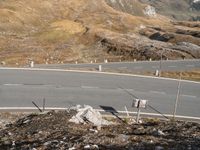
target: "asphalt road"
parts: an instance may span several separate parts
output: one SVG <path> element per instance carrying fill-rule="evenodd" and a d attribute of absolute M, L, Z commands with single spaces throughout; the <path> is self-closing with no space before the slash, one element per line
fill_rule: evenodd
<path fill-rule="evenodd" d="M 37 65 L 34 67 L 45 68 L 63 69 L 67 69 L 71 68 L 75 69 L 84 68 L 91 68 L 95 69 L 98 68 L 99 65 L 102 65 L 102 68 L 105 69 L 113 69 L 135 71 L 154 71 L 159 69 L 160 67 L 160 61 L 140 61 L 136 62 L 119 62 L 111 63 L 113 62 L 107 63 L 101 63 L 83 64 L 55 64 L 41 65 Z M 192 60 L 169 60 L 167 61 L 165 60 L 161 62 L 161 69 L 165 71 L 182 71 L 189 70 L 200 69 L 200 59 L 194 59 Z"/>
<path fill-rule="evenodd" d="M 67 107 L 78 104 L 87 104 L 97 108 L 101 108 L 101 106 L 110 106 L 117 110 L 124 111 L 124 106 L 127 106 L 129 111 L 136 111 L 136 109 L 131 107 L 133 95 L 139 98 L 149 100 L 149 104 L 159 111 L 165 114 L 172 114 L 175 102 L 177 91 L 178 81 L 162 79 L 139 77 L 97 73 L 90 73 L 62 71 L 51 71 L 43 70 L 45 71 L 29 70 L 10 69 L 0 68 L 0 107 L 33 107 L 32 101 L 34 101 L 41 106 L 42 104 L 42 99 L 45 98 L 47 107 Z M 200 83 L 181 81 L 180 97 L 178 105 L 177 114 L 185 116 L 200 117 Z M 156 113 L 149 108 L 147 109 L 142 109 L 142 112 Z"/>

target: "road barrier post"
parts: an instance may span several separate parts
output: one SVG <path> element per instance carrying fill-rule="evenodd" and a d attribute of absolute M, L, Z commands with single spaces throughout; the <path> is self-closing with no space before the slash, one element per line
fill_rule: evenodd
<path fill-rule="evenodd" d="M 102 66 L 100 64 L 99 66 L 99 70 L 101 73 L 102 69 Z"/>
<path fill-rule="evenodd" d="M 156 70 L 155 72 L 155 76 L 159 76 L 159 70 Z"/>
<path fill-rule="evenodd" d="M 33 68 L 34 66 L 34 61 L 31 61 L 30 63 L 30 67 Z"/>

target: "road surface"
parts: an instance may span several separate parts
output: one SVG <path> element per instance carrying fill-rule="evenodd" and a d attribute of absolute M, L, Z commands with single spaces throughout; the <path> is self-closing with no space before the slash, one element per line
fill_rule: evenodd
<path fill-rule="evenodd" d="M 84 68 L 91 68 L 95 69 L 98 68 L 99 65 L 102 65 L 102 68 L 105 69 L 110 69 L 114 70 L 116 69 L 120 70 L 139 71 L 152 71 L 159 70 L 160 68 L 160 61 L 139 61 L 137 62 L 119 62 L 111 63 L 113 62 L 107 63 L 102 63 L 84 64 L 55 64 L 41 65 L 37 65 L 34 67 L 45 68 L 63 69 L 67 69 L 71 68 L 75 69 Z M 164 71 L 182 71 L 189 70 L 200 69 L 200 59 L 195 59 L 191 60 L 174 60 L 162 61 L 161 64 L 161 69 Z"/>
<path fill-rule="evenodd" d="M 0 107 L 33 107 L 32 101 L 41 106 L 42 104 L 42 99 L 45 98 L 47 107 L 67 107 L 78 104 L 85 104 L 90 105 L 96 108 L 101 108 L 101 106 L 110 106 L 117 110 L 124 111 L 124 106 L 127 106 L 129 111 L 137 111 L 131 107 L 133 95 L 139 98 L 149 100 L 149 105 L 153 106 L 157 110 L 165 114 L 172 114 L 174 107 L 177 92 L 178 82 L 177 80 L 147 77 L 132 76 L 115 74 L 94 73 L 88 72 L 79 72 L 56 70 L 31 70 L 0 68 Z M 196 82 L 192 82 L 182 81 L 181 84 L 180 97 L 178 105 L 177 114 L 184 116 L 200 117 L 200 83 Z M 142 112 L 154 113 L 156 112 L 149 108 L 147 109 L 143 109 Z"/>

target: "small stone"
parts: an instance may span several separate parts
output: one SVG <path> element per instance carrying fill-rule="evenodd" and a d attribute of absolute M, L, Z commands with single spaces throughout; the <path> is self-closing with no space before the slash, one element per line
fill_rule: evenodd
<path fill-rule="evenodd" d="M 10 132 L 8 132 L 8 135 L 11 136 L 13 134 Z"/>
<path fill-rule="evenodd" d="M 160 130 L 158 130 L 154 129 L 153 134 L 155 136 L 162 136 L 166 134 Z"/>
<path fill-rule="evenodd" d="M 160 130 L 158 130 L 158 135 L 161 136 L 166 134 Z"/>
<path fill-rule="evenodd" d="M 77 148 L 74 147 L 72 147 L 67 150 L 75 150 Z"/>
<path fill-rule="evenodd" d="M 93 145 L 92 144 L 91 149 L 99 149 L 98 145 Z"/>
<path fill-rule="evenodd" d="M 26 124 L 30 122 L 32 120 L 27 119 L 29 120 L 26 120 L 22 123 Z"/>
<path fill-rule="evenodd" d="M 50 142 L 52 141 L 47 141 L 49 142 L 46 142 L 42 145 L 46 146 L 52 143 Z"/>
<path fill-rule="evenodd" d="M 14 140 L 13 142 L 12 140 L 12 146 L 15 146 L 16 145 Z"/>
<path fill-rule="evenodd" d="M 90 145 L 86 145 L 85 147 L 84 145 L 84 149 L 90 149 L 92 147 Z"/>
<path fill-rule="evenodd" d="M 89 129 L 89 131 L 96 133 L 98 133 L 98 130 L 93 129 Z"/>

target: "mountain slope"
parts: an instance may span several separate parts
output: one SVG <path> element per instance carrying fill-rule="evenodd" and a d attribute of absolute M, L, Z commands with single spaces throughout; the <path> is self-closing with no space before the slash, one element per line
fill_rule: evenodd
<path fill-rule="evenodd" d="M 157 53 L 155 59 L 158 59 L 160 51 L 165 47 L 169 52 L 168 59 L 186 57 L 191 58 L 200 56 L 198 55 L 194 55 L 187 51 L 192 47 L 180 48 L 180 45 L 177 50 L 176 42 L 183 42 L 188 41 L 194 44 L 200 43 L 198 36 L 193 36 L 194 32 L 185 32 L 187 27 L 187 31 L 193 30 L 198 33 L 199 26 L 195 27 L 188 26 L 188 24 L 177 23 L 173 23 L 166 17 L 158 14 L 150 15 L 155 13 L 146 3 L 144 4 L 136 0 L 57 0 L 36 0 L 32 1 L 24 0 L 17 0 L 19 1 L 9 0 L 4 1 L 0 0 L 0 61 L 2 64 L 15 65 L 27 65 L 31 59 L 38 63 L 65 63 L 78 61 L 81 62 L 88 62 L 96 60 L 102 62 L 104 58 L 108 58 L 111 61 L 119 61 L 119 59 L 127 60 L 138 59 L 147 59 Z M 164 43 L 156 38 L 151 40 L 150 35 L 160 32 L 159 30 L 163 32 L 159 34 L 174 33 L 174 38 Z M 135 43 L 136 39 L 141 39 L 143 45 L 136 47 L 137 45 L 132 44 L 128 51 L 126 49 L 127 43 Z M 147 51 L 145 47 L 151 47 L 155 42 L 160 44 L 156 47 L 151 48 L 152 53 L 142 52 Z M 127 41 L 117 46 L 116 42 L 119 40 L 123 41 L 124 37 Z M 106 43 L 106 41 L 112 41 L 112 43 Z M 174 56 L 172 51 L 176 51 Z M 180 34 L 177 30 L 182 31 Z"/>
<path fill-rule="evenodd" d="M 139 0 L 142 2 L 146 4 L 148 4 L 154 6 L 158 12 L 159 13 L 163 15 L 166 15 L 174 19 L 183 20 L 199 20 L 200 22 L 200 1 L 196 0 Z"/>

